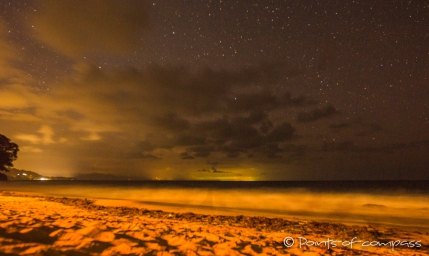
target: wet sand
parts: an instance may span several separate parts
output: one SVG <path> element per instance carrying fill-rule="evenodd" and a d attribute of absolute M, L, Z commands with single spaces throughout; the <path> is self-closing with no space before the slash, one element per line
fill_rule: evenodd
<path fill-rule="evenodd" d="M 171 212 L 164 208 L 160 210 L 142 208 L 130 201 L 111 200 L 98 202 L 81 198 L 48 197 L 35 194 L 21 194 L 3 191 L 0 195 L 0 255 L 429 255 L 429 231 L 366 225 L 348 225 L 339 223 L 310 220 L 244 216 L 240 215 L 197 214 L 189 212 Z M 288 247 L 283 243 L 288 236 L 286 243 L 294 242 L 294 246 Z"/>

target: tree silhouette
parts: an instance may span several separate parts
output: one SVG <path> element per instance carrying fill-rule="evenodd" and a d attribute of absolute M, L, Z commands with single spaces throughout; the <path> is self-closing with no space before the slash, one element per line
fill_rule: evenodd
<path fill-rule="evenodd" d="M 10 139 L 5 136 L 1 134 L 0 133 L 0 180 L 7 180 L 7 176 L 1 172 L 7 172 L 9 171 L 8 167 L 12 167 L 13 166 L 12 162 L 17 159 L 17 154 L 19 150 L 19 149 L 18 145 L 10 141 Z"/>

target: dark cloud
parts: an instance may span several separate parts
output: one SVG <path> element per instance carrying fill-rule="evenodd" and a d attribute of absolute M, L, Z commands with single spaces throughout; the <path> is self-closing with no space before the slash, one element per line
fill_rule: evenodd
<path fill-rule="evenodd" d="M 192 133 L 190 132 L 186 132 L 184 133 L 179 133 L 175 135 L 175 139 L 173 140 L 172 145 L 180 146 L 184 146 L 201 145 L 205 144 L 207 138 L 203 136 L 199 136 L 189 135 L 186 133 Z"/>
<path fill-rule="evenodd" d="M 112 135 L 114 136 L 109 136 L 109 141 L 104 141 L 100 143 L 105 150 L 111 150 L 112 152 L 116 152 L 115 154 L 120 156 L 126 159 L 161 159 L 151 153 L 157 148 L 148 141 L 130 142 L 123 138 L 120 138 L 120 136 L 116 136 Z M 116 150 L 113 149 L 116 148 Z"/>
<path fill-rule="evenodd" d="M 337 124 L 333 124 L 329 126 L 332 129 L 342 129 L 350 127 L 352 125 L 349 123 L 341 123 Z"/>
<path fill-rule="evenodd" d="M 209 68 L 206 68 L 196 73 L 192 73 L 188 70 L 181 67 L 162 68 L 157 66 L 153 66 L 148 69 L 134 74 L 135 78 L 142 82 L 142 86 L 147 88 L 151 93 L 155 100 L 161 101 L 165 106 L 175 110 L 182 114 L 198 116 L 217 113 L 223 113 L 228 114 L 232 112 L 241 113 L 252 112 L 253 108 L 262 111 L 266 111 L 293 106 L 299 106 L 311 103 L 302 96 L 295 98 L 288 94 L 277 95 L 274 91 L 266 89 L 258 89 L 255 85 L 262 85 L 265 87 L 275 82 L 279 82 L 282 76 L 282 65 L 269 71 L 267 67 L 271 68 L 274 66 L 267 64 L 257 66 L 246 68 L 235 71 L 228 71 L 224 70 L 216 71 Z M 130 77 L 127 73 L 122 76 Z M 165 109 L 163 105 L 160 109 Z"/>
<path fill-rule="evenodd" d="M 77 121 L 81 120 L 85 118 L 85 115 L 82 114 L 78 112 L 71 109 L 71 110 L 60 111 L 56 112 L 61 116 L 65 116 L 75 121 Z"/>
<path fill-rule="evenodd" d="M 152 151 L 155 147 L 148 141 L 140 141 L 142 142 L 138 142 L 136 145 L 137 150 L 141 151 L 142 152 L 148 152 Z"/>
<path fill-rule="evenodd" d="M 258 66 L 250 68 L 246 68 L 236 71 L 215 71 L 209 68 L 194 72 L 182 67 L 167 67 L 151 66 L 142 70 L 130 69 L 115 70 L 111 72 L 105 72 L 101 70 L 97 66 L 85 64 L 76 68 L 79 74 L 78 80 L 74 82 L 73 89 L 78 88 L 88 93 L 94 93 L 97 101 L 122 108 L 128 111 L 151 111 L 156 114 L 157 122 L 179 121 L 184 116 L 202 117 L 215 114 L 248 113 L 256 109 L 260 111 L 267 111 L 305 104 L 306 100 L 302 96 L 294 99 L 290 94 L 278 96 L 273 90 L 260 90 L 256 85 L 270 85 L 273 79 L 279 82 L 280 74 L 269 76 L 264 75 L 265 66 Z M 89 83 L 92 87 L 86 87 Z"/>
<path fill-rule="evenodd" d="M 182 152 L 180 155 L 181 159 L 194 159 L 196 158 L 188 154 L 188 152 Z"/>
<path fill-rule="evenodd" d="M 214 167 L 212 167 L 212 172 L 215 173 L 232 173 L 230 172 L 218 170 Z"/>
<path fill-rule="evenodd" d="M 181 155 L 181 159 L 186 160 L 186 159 L 190 160 L 191 159 L 195 159 L 195 157 L 188 155 Z"/>
<path fill-rule="evenodd" d="M 245 123 L 248 121 L 246 118 L 231 118 L 223 117 L 225 118 L 218 119 L 211 121 L 204 122 L 196 124 L 195 131 L 206 135 L 206 137 L 210 138 L 210 141 L 218 145 L 221 145 L 226 143 L 230 143 L 235 146 L 240 147 L 246 146 L 247 147 L 252 147 L 260 145 L 260 136 L 258 130 L 254 127 Z"/>
<path fill-rule="evenodd" d="M 76 64 L 72 78 L 62 81 L 62 86 L 42 97 L 31 92 L 26 93 L 26 99 L 35 99 L 32 113 L 36 116 L 43 112 L 44 118 L 50 118 L 63 123 L 64 137 L 71 135 L 90 142 L 98 141 L 87 155 L 108 155 L 114 158 L 151 161 L 166 155 L 177 154 L 182 159 L 217 157 L 225 157 L 241 161 L 241 157 L 280 157 L 282 144 L 292 139 L 296 132 L 295 128 L 288 122 L 275 118 L 273 112 L 308 106 L 313 104 L 303 96 L 294 97 L 289 93 L 278 94 L 272 89 L 259 89 L 258 85 L 265 85 L 279 80 L 282 66 L 269 70 L 270 65 L 266 64 L 234 71 L 214 70 L 208 68 L 191 72 L 188 68 L 151 66 L 143 69 L 126 68 L 122 69 L 103 70 L 92 64 L 86 62 Z M 166 149 L 176 149 L 169 152 L 161 151 Z M 186 152 L 181 154 L 171 152 Z M 29 105 L 24 102 L 23 106 Z"/>
<path fill-rule="evenodd" d="M 419 141 L 413 141 L 405 143 L 397 143 L 387 144 L 383 146 L 373 147 L 375 146 L 369 147 L 360 147 L 355 150 L 357 152 L 381 152 L 386 153 L 401 152 L 405 152 L 414 150 L 415 151 L 426 152 L 429 148 L 429 140 L 421 140 Z"/>
<path fill-rule="evenodd" d="M 351 141 L 346 141 L 342 142 L 324 142 L 322 146 L 322 150 L 325 151 L 349 151 L 354 150 L 356 149 L 355 145 L 356 144 Z"/>
<path fill-rule="evenodd" d="M 266 145 L 262 148 L 262 150 L 266 155 L 269 158 L 280 158 L 279 152 L 280 153 L 284 151 L 279 147 L 279 145 L 275 143 L 271 143 Z"/>
<path fill-rule="evenodd" d="M 215 166 L 221 163 L 217 161 L 206 161 L 206 164 L 210 165 Z"/>
<path fill-rule="evenodd" d="M 226 117 L 209 121 L 197 122 L 186 129 L 175 131 L 175 139 L 171 140 L 171 145 L 176 146 L 186 146 L 187 152 L 191 153 L 193 157 L 206 157 L 215 152 L 224 154 L 230 158 L 235 158 L 244 153 L 248 153 L 252 152 L 257 154 L 272 155 L 273 149 L 267 154 L 267 147 L 273 147 L 273 145 L 278 145 L 291 140 L 296 131 L 289 122 L 284 122 L 270 128 L 265 128 L 265 134 L 261 131 L 260 127 L 269 122 L 267 114 L 257 113 L 252 113 L 246 116 L 241 116 L 234 118 L 228 118 Z M 281 151 L 275 151 L 276 154 Z"/>
<path fill-rule="evenodd" d="M 309 105 L 309 106 L 314 105 L 318 102 L 317 101 L 310 99 L 308 99 L 302 95 L 297 97 L 293 97 L 291 93 L 285 93 L 284 95 L 280 97 L 281 103 L 283 106 L 292 107 L 303 107 Z"/>
<path fill-rule="evenodd" d="M 368 136 L 380 131 L 382 131 L 382 127 L 380 125 L 376 124 L 362 124 L 360 130 L 361 131 L 356 134 L 357 137 Z"/>
<path fill-rule="evenodd" d="M 201 169 L 197 170 L 197 172 L 201 172 L 212 173 L 217 174 L 230 173 L 232 172 L 218 170 L 214 167 L 210 168 L 212 169 Z"/>
<path fill-rule="evenodd" d="M 273 128 L 273 130 L 265 137 L 267 138 L 269 142 L 282 142 L 286 141 L 291 140 L 295 132 L 295 128 L 288 122 L 284 122 Z"/>
<path fill-rule="evenodd" d="M 277 108 L 279 105 L 279 99 L 269 91 L 265 91 L 257 94 L 235 94 L 234 97 L 226 102 L 228 109 L 235 111 L 248 111 L 256 107 L 261 110 L 271 110 Z"/>
<path fill-rule="evenodd" d="M 367 153 L 386 153 L 390 154 L 395 152 L 415 150 L 421 150 L 423 151 L 429 149 L 429 141 L 425 140 L 417 141 L 405 143 L 396 143 L 386 144 L 382 146 L 357 145 L 358 142 L 349 141 L 335 142 L 324 142 L 321 147 L 322 151 L 329 152 L 344 152 Z"/>
<path fill-rule="evenodd" d="M 229 158 L 235 158 L 239 156 L 240 156 L 241 153 L 246 152 L 243 149 L 230 147 L 226 146 L 221 151 Z"/>
<path fill-rule="evenodd" d="M 310 150 L 308 145 L 301 145 L 287 144 L 282 147 L 283 152 L 285 152 L 289 153 L 289 158 L 299 159 L 305 156 L 308 152 Z"/>
<path fill-rule="evenodd" d="M 151 159 L 156 160 L 163 159 L 152 154 L 141 154 L 140 158 L 145 159 Z"/>
<path fill-rule="evenodd" d="M 171 147 L 185 146 L 188 153 L 194 157 L 206 157 L 215 152 L 224 154 L 230 158 L 237 158 L 243 153 L 258 153 L 267 143 L 276 144 L 291 140 L 296 131 L 289 122 L 279 122 L 268 115 L 271 111 L 283 109 L 290 107 L 299 107 L 312 104 L 302 96 L 295 98 L 288 93 L 277 96 L 274 92 L 267 90 L 256 90 L 252 87 L 255 81 L 272 80 L 265 77 L 266 69 L 264 65 L 250 70 L 228 71 L 216 71 L 205 69 L 199 73 L 193 74 L 182 68 L 168 68 L 152 67 L 147 70 L 120 73 L 113 75 L 111 79 L 102 75 L 102 80 L 109 79 L 126 85 L 137 83 L 139 88 L 122 88 L 130 92 L 126 99 L 139 98 L 138 94 L 142 93 L 143 103 L 153 110 L 146 113 L 136 114 L 136 116 L 148 115 L 153 117 L 147 122 L 157 130 L 164 130 L 166 134 L 163 143 L 153 141 L 153 144 Z M 114 99 L 119 95 L 116 91 L 108 101 L 121 101 L 121 99 Z M 247 87 L 248 92 L 244 95 L 235 92 Z M 145 95 L 146 87 L 151 93 L 150 98 Z M 193 117 L 201 118 L 202 114 L 206 115 L 203 121 L 197 120 Z M 122 81 L 115 77 L 122 77 Z M 147 111 L 146 107 L 141 111 Z M 216 117 L 219 113 L 222 117 Z M 238 97 L 229 96 L 234 94 Z"/>
<path fill-rule="evenodd" d="M 259 130 L 262 134 L 266 134 L 271 130 L 272 130 L 274 126 L 272 122 L 268 120 L 264 120 L 266 121 L 261 122 L 259 129 Z"/>
<path fill-rule="evenodd" d="M 230 158 L 235 158 L 239 156 L 240 156 L 240 154 L 241 152 L 237 150 L 232 151 L 226 152 L 226 156 Z"/>
<path fill-rule="evenodd" d="M 303 122 L 303 123 L 316 121 L 320 119 L 330 117 L 338 113 L 337 109 L 332 105 L 328 105 L 328 106 L 321 108 L 316 108 L 309 112 L 300 112 L 297 118 L 299 122 Z"/>
<path fill-rule="evenodd" d="M 198 145 L 196 146 L 188 147 L 187 150 L 192 153 L 194 157 L 207 157 L 214 151 L 214 147 L 209 145 Z"/>
<path fill-rule="evenodd" d="M 166 114 L 160 117 L 155 117 L 155 119 L 154 124 L 161 127 L 174 131 L 180 131 L 186 129 L 188 129 L 190 125 L 189 121 L 186 120 L 178 117 L 177 114 L 173 113 L 166 113 Z"/>
<path fill-rule="evenodd" d="M 271 6 L 274 12 L 260 12 L 260 6 L 243 1 L 223 1 L 222 5 L 235 8 L 215 8 L 215 1 L 181 4 L 172 1 L 106 0 L 80 1 L 55 0 L 5 1 L 1 4 L 0 35 L 0 124 L 2 131 L 21 146 L 17 166 L 50 175 L 71 175 L 75 172 L 87 171 L 115 173 L 122 169 L 148 173 L 147 177 L 174 178 L 174 174 L 197 169 L 209 162 L 223 162 L 215 168 L 244 174 L 242 178 L 257 178 L 262 171 L 271 179 L 304 178 L 313 179 L 342 178 L 351 173 L 373 172 L 379 177 L 390 177 L 377 169 L 415 170 L 414 177 L 427 176 L 428 90 L 426 83 L 428 62 L 421 54 L 429 37 L 424 33 L 428 20 L 418 4 L 394 2 L 391 9 L 382 4 L 371 6 L 365 3 L 312 5 L 305 10 L 298 5 L 278 1 Z M 399 18 L 401 26 L 387 26 Z M 406 171 L 397 171 L 401 178 L 408 178 Z M 371 24 L 374 17 L 381 22 L 378 27 Z M 244 8 L 250 12 L 236 12 Z"/>
<path fill-rule="evenodd" d="M 196 171 L 199 172 L 204 172 L 211 173 L 211 170 L 207 169 L 200 169 Z"/>
<path fill-rule="evenodd" d="M 357 131 L 359 131 L 354 135 L 357 137 L 371 136 L 378 132 L 383 131 L 383 130 L 382 126 L 374 122 L 370 123 L 363 122 L 361 118 L 357 118 L 357 119 L 345 122 L 342 122 L 337 124 L 333 124 L 328 127 L 332 129 L 332 132 L 334 132 L 338 133 L 343 130 L 348 129 L 352 129 L 352 128 Z"/>

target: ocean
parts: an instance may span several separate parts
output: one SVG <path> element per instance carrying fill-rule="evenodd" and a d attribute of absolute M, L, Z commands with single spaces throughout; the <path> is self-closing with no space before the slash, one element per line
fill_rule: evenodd
<path fill-rule="evenodd" d="M 177 212 L 189 212 L 220 215 L 241 215 L 275 217 L 279 217 L 295 219 L 304 219 L 366 225 L 378 225 L 429 230 L 429 181 L 254 181 L 250 182 L 226 181 L 6 181 L 0 183 L 0 191 L 12 191 L 41 194 L 49 196 L 76 197 L 109 201 L 115 200 L 119 205 L 123 202 L 132 202 L 134 206 L 139 206 L 149 209 L 159 209 Z"/>

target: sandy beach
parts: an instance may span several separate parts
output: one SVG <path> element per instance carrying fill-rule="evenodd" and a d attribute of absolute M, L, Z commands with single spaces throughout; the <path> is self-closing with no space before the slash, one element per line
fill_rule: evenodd
<path fill-rule="evenodd" d="M 112 202 L 104 204 L 83 198 L 52 197 L 3 191 L 0 195 L 0 255 L 429 255 L 429 230 L 411 230 L 374 226 L 364 226 L 307 220 L 243 216 L 233 216 L 185 213 L 177 213 L 159 210 L 150 210 L 131 206 L 115 206 Z"/>

